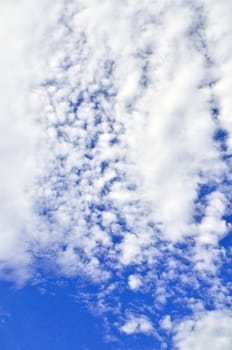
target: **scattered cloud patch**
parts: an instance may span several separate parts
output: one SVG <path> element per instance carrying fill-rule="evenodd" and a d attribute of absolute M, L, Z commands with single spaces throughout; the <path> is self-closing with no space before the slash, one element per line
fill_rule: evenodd
<path fill-rule="evenodd" d="M 127 320 L 125 324 L 121 327 L 121 331 L 127 334 L 128 335 L 139 333 L 144 333 L 142 334 L 148 335 L 152 334 L 153 330 L 153 327 L 151 322 L 147 317 L 143 316 L 139 316 L 139 317 L 132 315 L 130 315 Z"/>
<path fill-rule="evenodd" d="M 45 0 L 39 2 L 34 9 L 28 0 L 20 0 L 17 4 L 12 0 L 5 4 L 0 4 L 2 54 L 0 60 L 1 79 L 0 132 L 0 235 L 0 277 L 20 283 L 53 275 L 70 280 L 78 278 L 83 279 L 89 288 L 82 296 L 109 317 L 110 312 L 118 321 L 125 313 L 129 315 L 119 329 L 126 334 L 152 334 L 156 327 L 169 334 L 179 319 L 175 341 L 180 350 L 208 345 L 215 328 L 215 318 L 221 319 L 215 349 L 226 347 L 229 340 L 230 315 L 222 310 L 231 300 L 231 288 L 228 278 L 231 259 L 229 239 L 231 227 L 231 165 L 232 129 L 230 120 L 231 102 L 231 6 L 227 0 L 183 1 L 129 1 L 63 0 L 50 4 Z M 196 306 L 200 316 L 187 321 Z M 216 310 L 203 314 L 202 310 L 209 308 Z"/>

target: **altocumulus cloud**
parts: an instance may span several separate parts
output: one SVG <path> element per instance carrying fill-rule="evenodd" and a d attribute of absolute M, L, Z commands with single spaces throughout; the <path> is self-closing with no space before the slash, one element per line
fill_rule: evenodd
<path fill-rule="evenodd" d="M 90 0 L 58 1 L 54 4 L 46 0 L 37 2 L 11 0 L 0 4 L 1 22 L 1 81 L 0 160 L 1 164 L 0 183 L 0 276 L 20 284 L 27 283 L 50 273 L 67 278 L 82 277 L 99 287 L 94 298 L 84 293 L 90 307 L 105 315 L 108 323 L 114 317 L 111 326 L 128 335 L 140 333 L 157 338 L 164 348 L 168 346 L 165 338 L 172 334 L 176 349 L 202 349 L 209 345 L 216 349 L 228 350 L 231 343 L 232 321 L 227 306 L 231 301 L 231 286 L 226 276 L 231 260 L 229 241 L 231 214 L 231 151 L 232 147 L 231 100 L 232 4 L 227 0 L 220 1 L 212 0 L 136 1 Z M 131 292 L 131 303 L 124 302 L 123 295 Z"/>

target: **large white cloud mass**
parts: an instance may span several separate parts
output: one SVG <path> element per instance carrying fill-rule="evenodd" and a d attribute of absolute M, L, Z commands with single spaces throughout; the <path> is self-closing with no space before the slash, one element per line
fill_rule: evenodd
<path fill-rule="evenodd" d="M 179 325 L 178 332 L 175 338 L 176 343 L 178 350 L 186 350 L 190 349 L 195 350 L 202 350 L 208 347 L 213 350 L 230 350 L 232 342 L 232 319 L 231 314 L 226 311 L 211 311 L 197 317 L 197 319 L 193 320 L 190 319 L 185 321 Z"/>

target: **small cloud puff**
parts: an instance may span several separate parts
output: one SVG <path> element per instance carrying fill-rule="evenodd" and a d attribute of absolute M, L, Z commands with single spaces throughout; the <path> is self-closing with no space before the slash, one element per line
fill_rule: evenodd
<path fill-rule="evenodd" d="M 166 315 L 165 318 L 164 316 L 160 322 L 160 324 L 161 328 L 167 331 L 170 331 L 171 330 L 173 325 L 172 326 L 172 321 L 170 315 Z"/>
<path fill-rule="evenodd" d="M 142 284 L 141 277 L 139 275 L 135 274 L 134 275 L 130 275 L 128 279 L 128 285 L 131 290 L 136 291 L 142 286 Z"/>
<path fill-rule="evenodd" d="M 129 316 L 125 323 L 120 329 L 122 332 L 128 335 L 139 333 L 141 333 L 147 335 L 151 335 L 153 332 L 153 327 L 152 323 L 147 317 L 142 315 L 142 316 L 129 315 Z"/>

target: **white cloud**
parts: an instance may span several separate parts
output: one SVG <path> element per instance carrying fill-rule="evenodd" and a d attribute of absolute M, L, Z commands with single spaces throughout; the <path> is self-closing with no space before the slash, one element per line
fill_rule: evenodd
<path fill-rule="evenodd" d="M 232 342 L 232 317 L 231 313 L 225 310 L 220 311 L 211 311 L 200 314 L 197 318 L 193 320 L 191 319 L 184 321 L 178 326 L 177 331 L 175 338 L 176 349 L 181 350 L 186 350 L 190 349 L 195 350 L 202 350 L 208 347 L 213 350 L 230 350 Z"/>
<path fill-rule="evenodd" d="M 153 333 L 153 327 L 151 321 L 145 316 L 140 316 L 130 315 L 125 323 L 121 328 L 121 331 L 129 335 L 137 333 L 142 333 L 146 335 L 149 335 Z"/>
<path fill-rule="evenodd" d="M 172 330 L 172 321 L 170 315 L 165 316 L 160 322 L 160 325 L 162 329 L 169 331 Z"/>
<path fill-rule="evenodd" d="M 31 73 L 31 67 L 33 59 L 34 47 L 26 32 L 31 32 L 33 26 L 37 24 L 34 11 L 27 1 L 10 1 L 6 3 L 1 1 L 0 8 L 1 25 L 0 36 L 1 49 L 0 68 L 1 79 L 0 84 L 0 161 L 1 165 L 0 180 L 0 209 L 1 213 L 0 226 L 0 275 L 8 278 L 12 278 L 20 281 L 30 276 L 31 272 L 28 266 L 31 260 L 30 254 L 26 253 L 28 246 L 27 242 L 31 240 L 28 230 L 35 229 L 31 227 L 32 216 L 31 199 L 33 195 L 33 181 L 36 170 L 34 154 L 38 136 L 37 129 L 34 123 L 33 109 L 29 102 L 29 91 L 34 82 Z"/>
<path fill-rule="evenodd" d="M 208 202 L 205 208 L 205 215 L 197 227 L 197 243 L 195 251 L 195 255 L 196 267 L 199 270 L 208 270 L 208 271 L 217 269 L 217 264 L 219 260 L 220 251 L 218 248 L 218 244 L 220 240 L 227 234 L 228 230 L 226 222 L 223 218 L 223 214 L 225 213 L 226 207 L 227 202 L 225 196 L 221 193 L 216 191 L 208 196 L 207 201 Z"/>
<path fill-rule="evenodd" d="M 130 275 L 128 279 L 128 284 L 130 289 L 134 291 L 138 290 L 142 285 L 143 284 L 141 280 L 141 277 L 138 275 Z"/>
<path fill-rule="evenodd" d="M 145 262 L 154 263 L 156 231 L 149 226 L 149 222 L 155 222 L 163 237 L 174 242 L 192 234 L 201 247 L 203 241 L 218 242 L 219 237 L 226 233 L 225 223 L 221 219 L 223 213 L 208 215 L 206 206 L 202 208 L 203 219 L 199 226 L 194 223 L 195 209 L 199 186 L 208 182 L 218 182 L 226 170 L 213 136 L 217 126 L 210 113 L 211 88 L 205 82 L 209 80 L 209 71 L 203 50 L 196 49 L 196 39 L 190 36 L 190 28 L 199 21 L 197 9 L 176 1 L 169 9 L 166 1 L 161 6 L 149 1 L 132 7 L 128 4 L 103 1 L 100 6 L 96 1 L 76 1 L 65 5 L 65 14 L 59 9 L 63 21 L 55 22 L 54 16 L 43 50 L 46 58 L 41 66 L 40 78 L 43 83 L 37 92 L 43 108 L 41 122 L 48 151 L 37 197 L 44 204 L 52 207 L 54 222 L 43 225 L 41 239 L 42 249 L 50 246 L 51 238 L 45 232 L 52 230 L 56 245 L 58 260 L 62 271 L 68 271 L 69 266 L 76 266 L 73 271 L 79 271 L 79 256 L 74 256 L 80 249 L 89 262 L 103 255 L 120 261 L 121 266 Z M 129 232 L 114 232 L 123 239 L 119 244 L 112 244 L 112 229 L 117 227 L 120 214 Z M 173 11 L 182 20 L 177 22 L 172 21 Z M 218 227 L 214 233 L 210 232 L 210 225 Z M 64 245 L 68 246 L 66 252 L 59 248 Z M 160 17 L 159 25 L 153 20 Z M 208 258 L 210 269 L 213 260 Z M 101 265 L 95 264 L 97 272 Z M 99 225 L 105 227 L 95 229 Z M 105 209 L 99 211 L 100 206 Z"/>
<path fill-rule="evenodd" d="M 215 1 L 207 1 L 205 3 L 205 10 L 207 21 L 206 32 L 209 54 L 214 63 L 214 73 L 217 80 L 218 80 L 214 88 L 215 93 L 218 98 L 220 111 L 219 120 L 222 127 L 226 129 L 229 134 L 227 145 L 228 143 L 229 152 L 231 152 L 232 141 L 232 125 L 230 119 L 230 115 L 232 107 L 230 93 L 232 86 L 231 72 L 232 62 L 231 56 L 232 44 L 232 31 L 231 27 L 232 7 L 231 2 L 224 0 L 219 2 Z"/>
<path fill-rule="evenodd" d="M 89 0 L 61 1 L 49 5 L 46 0 L 38 3 L 36 12 L 29 1 L 22 0 L 16 4 L 13 0 L 0 6 L 2 32 L 1 83 L 0 159 L 2 171 L 0 175 L 1 222 L 0 261 L 0 276 L 6 276 L 11 268 L 14 278 L 22 280 L 31 277 L 36 269 L 36 258 L 44 259 L 59 275 L 71 277 L 83 274 L 96 282 L 106 280 L 115 273 L 125 281 L 123 287 L 135 291 L 154 288 L 155 302 L 164 305 L 169 297 L 168 283 L 179 278 L 180 289 L 197 285 L 194 268 L 204 277 L 210 272 L 213 276 L 209 284 L 215 287 L 222 254 L 219 241 L 227 234 L 228 228 L 224 218 L 231 197 L 223 184 L 223 179 L 229 176 L 229 165 L 223 160 L 219 145 L 213 138 L 219 126 L 231 132 L 229 91 L 231 86 L 230 69 L 230 5 L 224 1 L 198 1 L 196 6 L 186 1 L 106 1 Z M 145 316 L 129 316 L 120 330 L 127 334 L 140 333 L 150 334 L 154 327 Z M 201 187 L 210 185 L 209 194 L 198 198 Z M 189 270 L 175 258 L 178 254 L 189 262 Z M 171 327 L 171 318 L 162 320 L 162 327 L 167 330 Z M 218 104 L 220 112 L 217 118 L 211 114 L 211 108 Z M 133 270 L 128 278 L 122 274 L 129 265 Z M 186 250 L 179 251 L 175 243 L 186 244 Z M 165 260 L 165 271 L 157 271 Z M 142 270 L 145 277 L 138 275 Z"/>

